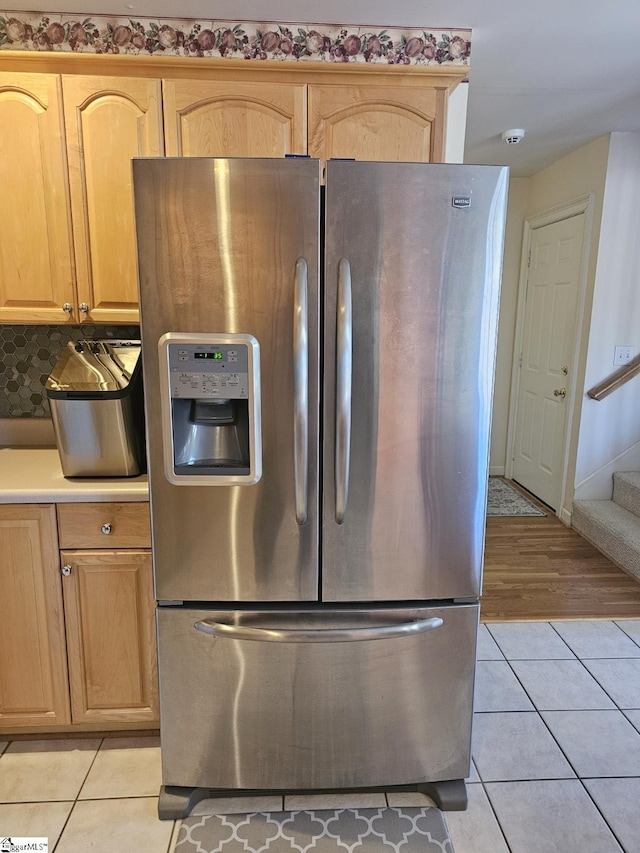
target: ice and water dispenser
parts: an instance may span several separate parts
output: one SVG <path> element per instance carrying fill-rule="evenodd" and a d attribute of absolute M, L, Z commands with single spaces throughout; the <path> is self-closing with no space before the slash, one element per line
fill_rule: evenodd
<path fill-rule="evenodd" d="M 253 336 L 238 334 L 206 334 L 166 333 L 159 341 L 163 433 L 165 473 L 169 481 L 177 485 L 252 485 L 259 481 L 262 471 L 260 408 L 260 371 L 258 342 Z"/>

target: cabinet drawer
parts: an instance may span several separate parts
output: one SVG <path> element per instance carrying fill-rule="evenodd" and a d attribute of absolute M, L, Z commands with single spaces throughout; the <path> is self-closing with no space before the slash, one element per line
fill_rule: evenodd
<path fill-rule="evenodd" d="M 151 543 L 149 507 L 147 502 L 120 503 L 70 503 L 57 505 L 59 542 L 61 548 L 149 548 Z"/>

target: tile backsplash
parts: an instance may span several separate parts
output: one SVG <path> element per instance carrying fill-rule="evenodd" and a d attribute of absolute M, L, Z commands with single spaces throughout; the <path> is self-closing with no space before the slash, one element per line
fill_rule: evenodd
<path fill-rule="evenodd" d="M 50 411 L 44 386 L 47 378 L 56 362 L 61 351 L 68 341 L 85 339 L 140 339 L 140 330 L 138 325 L 120 326 L 85 325 L 79 326 L 23 325 L 0 325 L 0 418 L 50 418 Z"/>

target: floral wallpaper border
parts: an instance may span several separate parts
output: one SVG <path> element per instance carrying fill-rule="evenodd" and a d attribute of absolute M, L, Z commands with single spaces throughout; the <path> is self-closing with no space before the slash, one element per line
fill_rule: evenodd
<path fill-rule="evenodd" d="M 20 50 L 132 55 L 208 57 L 251 60 L 377 63 L 397 65 L 469 65 L 471 30 L 445 30 L 385 28 L 364 26 L 261 22 L 205 21 L 174 19 L 138 19 L 97 15 L 62 15 L 36 12 L 0 11 L 0 50 Z"/>

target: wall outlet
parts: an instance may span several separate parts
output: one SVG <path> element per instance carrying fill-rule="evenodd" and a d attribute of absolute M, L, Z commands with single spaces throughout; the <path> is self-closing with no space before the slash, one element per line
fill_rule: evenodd
<path fill-rule="evenodd" d="M 627 363 L 633 359 L 635 354 L 635 348 L 630 346 L 616 346 L 614 349 L 614 366 L 623 365 Z"/>

